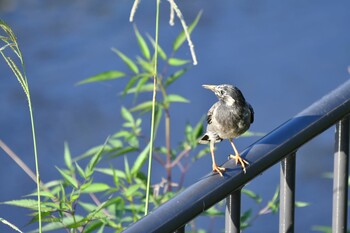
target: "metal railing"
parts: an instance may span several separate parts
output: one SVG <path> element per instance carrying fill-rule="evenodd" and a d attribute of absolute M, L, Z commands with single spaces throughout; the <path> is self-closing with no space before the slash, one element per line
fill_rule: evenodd
<path fill-rule="evenodd" d="M 298 148 L 336 123 L 336 145 L 334 158 L 333 212 L 332 233 L 345 233 L 347 228 L 347 187 L 349 155 L 349 120 L 347 116 L 350 112 L 350 81 L 348 81 L 304 110 L 244 150 L 241 155 L 251 163 L 247 168 L 247 173 L 243 174 L 241 168 L 236 166 L 234 161 L 230 160 L 223 165 L 226 169 L 223 178 L 217 175 L 209 174 L 204 177 L 126 229 L 123 233 L 148 233 L 155 232 L 159 233 L 174 232 L 184 232 L 184 225 L 207 209 L 226 198 L 226 211 L 225 232 L 230 233 L 240 232 L 240 210 L 241 188 L 248 182 L 275 164 L 281 161 L 280 190 L 280 233 L 294 232 L 295 159 Z"/>

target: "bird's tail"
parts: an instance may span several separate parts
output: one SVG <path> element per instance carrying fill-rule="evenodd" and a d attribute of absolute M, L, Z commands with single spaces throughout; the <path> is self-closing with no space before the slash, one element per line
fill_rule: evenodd
<path fill-rule="evenodd" d="M 223 139 L 218 136 L 211 137 L 211 136 L 206 133 L 206 134 L 203 135 L 198 141 L 198 143 L 203 144 L 208 144 L 211 140 L 215 140 L 215 143 L 221 142 Z"/>

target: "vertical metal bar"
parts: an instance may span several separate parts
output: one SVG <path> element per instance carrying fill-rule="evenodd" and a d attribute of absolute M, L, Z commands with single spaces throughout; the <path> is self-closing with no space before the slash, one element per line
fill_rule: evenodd
<path fill-rule="evenodd" d="M 336 126 L 335 143 L 334 166 L 333 191 L 333 202 L 332 225 L 332 233 L 347 233 L 347 209 L 348 187 L 348 172 L 349 154 L 349 117 L 347 117 L 342 120 L 338 122 Z"/>
<path fill-rule="evenodd" d="M 240 222 L 241 202 L 241 189 L 239 189 L 230 194 L 226 199 L 225 221 L 225 233 L 240 233 Z"/>
<path fill-rule="evenodd" d="M 279 222 L 280 220 L 279 229 L 279 233 L 294 233 L 294 218 L 295 196 L 295 172 L 296 156 L 296 152 L 290 154 L 285 158 L 281 161 L 280 180 L 280 209 Z"/>

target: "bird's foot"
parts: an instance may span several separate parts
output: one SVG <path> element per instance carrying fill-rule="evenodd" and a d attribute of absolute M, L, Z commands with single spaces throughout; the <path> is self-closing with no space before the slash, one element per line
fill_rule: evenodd
<path fill-rule="evenodd" d="M 219 173 L 220 176 L 223 177 L 223 174 L 221 173 L 225 172 L 225 168 L 218 166 L 214 163 L 212 166 L 213 170 L 213 172 L 215 172 Z"/>
<path fill-rule="evenodd" d="M 231 159 L 235 159 L 237 165 L 239 163 L 241 165 L 244 172 L 245 174 L 246 172 L 246 164 L 249 165 L 249 162 L 241 158 L 242 157 L 238 154 L 234 155 L 230 154 L 232 155 L 229 155 L 230 160 Z"/>

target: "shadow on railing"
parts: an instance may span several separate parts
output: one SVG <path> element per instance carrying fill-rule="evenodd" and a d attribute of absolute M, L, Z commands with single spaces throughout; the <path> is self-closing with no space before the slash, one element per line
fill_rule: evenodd
<path fill-rule="evenodd" d="M 281 161 L 281 176 L 280 193 L 281 197 L 280 206 L 280 232 L 294 232 L 294 197 L 295 175 L 295 154 L 298 148 L 314 137 L 337 123 L 336 145 L 334 169 L 333 208 L 333 232 L 346 232 L 347 214 L 347 190 L 349 138 L 349 124 L 347 116 L 350 112 L 350 80 L 342 85 L 307 108 L 244 150 L 241 154 L 251 164 L 247 168 L 247 173 L 243 174 L 242 169 L 236 165 L 231 159 L 222 166 L 227 168 L 223 178 L 217 175 L 209 174 L 168 201 L 126 229 L 125 233 L 157 232 L 161 233 L 174 232 L 184 232 L 185 224 L 218 202 L 226 198 L 226 232 L 240 232 L 239 220 L 240 212 L 240 189 L 248 182 L 275 164 Z"/>

